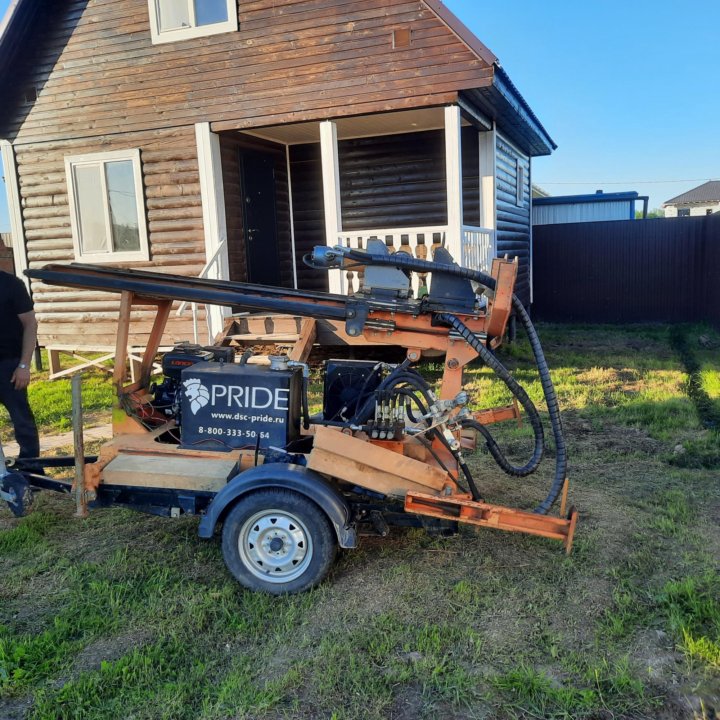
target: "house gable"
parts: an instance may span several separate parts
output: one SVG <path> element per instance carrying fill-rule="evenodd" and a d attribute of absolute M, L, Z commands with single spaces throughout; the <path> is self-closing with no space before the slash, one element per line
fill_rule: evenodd
<path fill-rule="evenodd" d="M 14 93 L 5 88 L 9 111 L 1 118 L 0 135 L 19 143 L 98 136 L 111 133 L 166 128 L 210 120 L 216 129 L 246 128 L 285 122 L 441 104 L 455 100 L 460 90 L 492 84 L 492 54 L 484 60 L 424 2 L 417 0 L 368 0 L 362 3 L 344 0 L 293 0 L 279 4 L 269 0 L 239 3 L 239 32 L 152 46 L 147 0 L 119 0 L 110 4 L 92 0 L 74 0 L 47 10 L 34 20 L 33 39 L 14 61 Z M 409 46 L 392 48 L 396 30 L 410 30 Z"/>

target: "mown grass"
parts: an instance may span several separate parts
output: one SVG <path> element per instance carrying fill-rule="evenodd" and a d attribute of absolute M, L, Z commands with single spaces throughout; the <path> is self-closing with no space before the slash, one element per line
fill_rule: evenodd
<path fill-rule="evenodd" d="M 714 431 L 705 427 L 687 390 L 687 369 L 671 344 L 667 328 L 586 328 L 546 326 L 540 329 L 564 411 L 570 450 L 571 501 L 582 511 L 573 554 L 568 557 L 551 541 L 466 528 L 456 537 L 435 539 L 420 531 L 396 531 L 386 540 L 363 538 L 360 549 L 342 554 L 328 582 L 303 596 L 274 598 L 241 590 L 225 572 L 217 542 L 198 541 L 194 519 L 171 521 L 116 509 L 92 512 L 87 520 L 77 520 L 69 499 L 44 493 L 29 516 L 18 521 L 0 509 L 0 717 L 54 718 L 287 719 L 380 720 L 386 718 L 579 718 L 692 717 L 720 704 L 720 580 L 718 574 L 720 497 L 715 466 L 686 464 L 696 443 L 714 449 Z M 544 493 L 553 467 L 524 482 L 500 477 L 482 450 L 469 459 L 489 500 L 531 508 Z M 483 368 L 471 368 L 466 378 L 479 408 L 504 403 L 508 396 Z M 523 341 L 500 353 L 542 407 L 541 393 Z M 529 429 L 509 423 L 492 429 L 513 457 L 522 458 L 530 451 Z M 695 344 L 694 337 L 712 330 L 690 327 L 684 329 L 707 378 L 720 371 L 719 359 Z M 716 403 L 711 384 L 703 380 L 704 391 Z"/>
<path fill-rule="evenodd" d="M 28 391 L 29 400 L 40 433 L 55 434 L 72 430 L 71 378 L 67 377 L 48 381 L 48 370 L 39 373 L 33 372 L 31 384 Z M 114 391 L 109 374 L 96 369 L 90 369 L 83 372 L 83 409 L 87 419 L 109 422 L 114 399 Z M 8 414 L 4 407 L 0 404 L 0 440 L 7 441 L 13 438 Z M 69 358 L 65 364 L 71 366 L 80 362 Z M 43 350 L 43 367 L 47 369 L 47 357 Z"/>

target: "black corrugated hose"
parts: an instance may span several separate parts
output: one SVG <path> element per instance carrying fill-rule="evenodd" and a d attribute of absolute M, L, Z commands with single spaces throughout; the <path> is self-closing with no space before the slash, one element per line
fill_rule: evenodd
<path fill-rule="evenodd" d="M 548 410 L 556 448 L 556 463 L 555 476 L 547 496 L 535 509 L 536 513 L 547 514 L 559 496 L 565 480 L 567 465 L 567 454 L 558 402 L 543 351 L 536 331 L 528 314 L 519 298 L 513 294 L 512 304 L 526 331 L 534 356 Z M 391 256 L 382 256 L 356 251 L 346 251 L 345 256 L 364 265 L 386 265 L 420 273 L 439 272 L 467 279 L 478 283 L 492 290 L 496 287 L 495 279 L 485 273 L 456 265 L 420 260 L 404 253 L 395 253 Z M 449 314 L 440 314 L 439 319 L 445 316 L 454 320 L 449 323 L 465 336 L 462 330 L 454 324 L 459 323 L 472 336 L 474 341 L 486 349 L 459 319 Z"/>

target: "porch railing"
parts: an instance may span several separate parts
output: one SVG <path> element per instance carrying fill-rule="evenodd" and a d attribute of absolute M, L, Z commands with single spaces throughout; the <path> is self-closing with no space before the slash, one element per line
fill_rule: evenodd
<path fill-rule="evenodd" d="M 491 269 L 492 261 L 494 254 L 494 232 L 492 229 L 468 226 L 464 226 L 461 242 L 461 253 L 460 264 L 465 267 L 475 270 L 482 270 L 489 273 Z"/>
<path fill-rule="evenodd" d="M 446 247 L 460 264 L 466 267 L 489 271 L 494 251 L 494 233 L 491 229 L 468 226 L 464 226 L 459 248 L 448 237 L 448 226 L 426 226 L 422 227 L 360 230 L 343 232 L 338 237 L 338 244 L 355 249 L 366 249 L 369 240 L 376 239 L 383 240 L 391 252 L 403 251 L 418 259 L 431 260 L 437 246 Z M 345 294 L 352 294 L 362 286 L 364 271 L 330 271 L 329 287 L 330 293 Z M 427 278 L 425 274 L 413 273 L 412 286 L 416 298 L 421 287 L 426 286 Z"/>
<path fill-rule="evenodd" d="M 221 240 L 212 256 L 207 262 L 197 277 L 202 279 L 210 277 L 210 271 L 214 268 L 216 277 L 222 277 L 222 264 L 220 260 L 221 252 L 224 248 L 226 244 L 226 239 Z M 183 316 L 189 304 L 191 306 L 193 327 L 194 343 L 198 344 L 199 340 L 198 303 L 189 301 L 183 301 L 179 306 L 176 312 L 176 317 Z M 213 334 L 210 327 L 209 310 L 206 307 L 206 317 L 208 324 L 208 342 L 212 344 L 213 338 Z"/>
<path fill-rule="evenodd" d="M 338 236 L 339 244 L 355 249 L 366 249 L 369 240 L 376 239 L 384 241 L 390 252 L 403 251 L 419 259 L 430 260 L 436 247 L 445 245 L 447 226 L 426 226 L 422 227 L 360 230 L 344 232 Z M 331 293 L 352 294 L 362 285 L 364 272 L 349 271 L 331 271 L 329 279 Z M 413 289 L 416 295 L 424 283 L 424 277 L 419 277 L 414 273 L 413 282 Z"/>

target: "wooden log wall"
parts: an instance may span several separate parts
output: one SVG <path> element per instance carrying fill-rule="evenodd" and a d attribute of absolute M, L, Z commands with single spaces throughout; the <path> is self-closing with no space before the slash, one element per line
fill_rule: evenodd
<path fill-rule="evenodd" d="M 33 38 L 17 61 L 12 83 L 6 85 L 9 114 L 0 111 L 0 136 L 23 142 L 37 142 L 52 136 L 66 138 L 96 136 L 112 132 L 166 128 L 210 120 L 214 130 L 241 129 L 285 122 L 345 115 L 442 104 L 455 100 L 459 89 L 491 84 L 493 67 L 468 48 L 426 4 L 418 0 L 254 0 L 238 2 L 239 31 L 152 46 L 147 0 L 69 0 L 61 3 L 47 3 L 33 31 Z M 394 46 L 394 30 L 411 31 L 408 46 Z"/>
<path fill-rule="evenodd" d="M 73 246 L 64 159 L 75 154 L 140 148 L 150 252 L 150 262 L 121 263 L 123 267 L 142 268 L 186 275 L 198 275 L 206 262 L 196 145 L 193 126 L 180 129 L 106 136 L 92 141 L 62 141 L 16 146 L 17 169 L 23 204 L 22 212 L 30 268 L 38 268 L 48 263 L 62 263 L 75 261 Z M 32 289 L 39 324 L 40 343 L 49 346 L 82 348 L 111 347 L 115 340 L 119 295 L 51 286 L 33 280 Z M 156 311 L 147 306 L 134 312 L 131 344 L 143 345 Z M 179 318 L 172 314 L 163 343 L 170 344 L 176 340 L 193 338 L 190 315 Z M 199 321 L 204 332 L 204 312 Z"/>
<path fill-rule="evenodd" d="M 290 152 L 293 201 L 293 212 L 298 283 L 299 288 L 308 290 L 328 292 L 328 276 L 327 272 L 312 269 L 303 263 L 303 256 L 311 252 L 314 246 L 325 244 L 325 216 L 324 211 L 321 157 L 320 143 L 290 146 Z"/>
<path fill-rule="evenodd" d="M 343 230 L 348 231 L 375 228 L 389 228 L 446 225 L 447 209 L 444 132 L 440 130 L 341 141 L 338 146 Z M 299 145 L 291 147 L 291 168 L 293 188 L 295 235 L 300 288 L 326 291 L 328 282 L 318 272 L 302 266 L 302 255 L 310 252 L 314 246 L 325 242 L 320 145 Z M 479 147 L 477 130 L 465 126 L 462 130 L 464 221 L 470 225 L 479 225 Z"/>
<path fill-rule="evenodd" d="M 530 160 L 499 135 L 497 139 L 496 159 L 497 235 L 496 250 L 498 256 L 508 255 L 511 259 L 517 257 L 519 261 L 519 268 L 516 286 L 516 294 L 527 307 L 530 301 L 530 245 L 531 217 Z M 522 191 L 522 204 L 517 203 L 517 167 L 522 167 L 524 179 Z"/>

